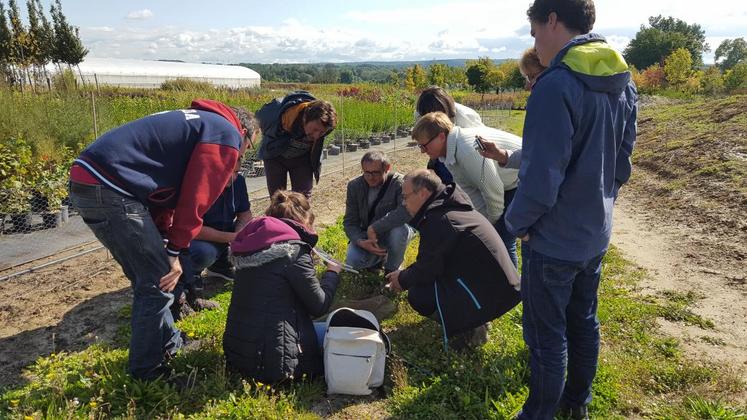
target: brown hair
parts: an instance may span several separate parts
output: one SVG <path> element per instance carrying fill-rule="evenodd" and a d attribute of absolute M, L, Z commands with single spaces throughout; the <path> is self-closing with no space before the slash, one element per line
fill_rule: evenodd
<path fill-rule="evenodd" d="M 265 213 L 265 215 L 278 218 L 285 218 L 293 220 L 302 224 L 309 228 L 312 228 L 315 218 L 307 198 L 303 194 L 296 192 L 284 190 L 278 190 L 272 195 L 270 204 Z"/>
<path fill-rule="evenodd" d="M 533 47 L 525 50 L 519 62 L 520 71 L 527 79 L 531 83 L 547 68 L 541 64 L 535 48 Z"/>
<path fill-rule="evenodd" d="M 444 112 L 433 112 L 424 115 L 419 119 L 412 130 L 412 138 L 416 141 L 420 139 L 426 140 L 431 139 L 442 132 L 448 134 L 454 126 L 453 122 L 449 118 Z"/>
<path fill-rule="evenodd" d="M 230 107 L 236 115 L 242 127 L 247 130 L 243 141 L 251 142 L 251 138 L 254 134 L 260 130 L 259 125 L 257 120 L 252 112 L 248 111 L 243 107 L 235 107 L 232 106 Z M 253 147 L 253 144 L 249 143 L 249 147 Z"/>
<path fill-rule="evenodd" d="M 332 104 L 323 100 L 314 100 L 303 110 L 303 123 L 316 120 L 320 121 L 325 128 L 329 129 L 335 129 L 337 122 L 337 114 Z"/>
<path fill-rule="evenodd" d="M 543 24 L 547 22 L 551 13 L 556 13 L 558 21 L 562 22 L 568 30 L 584 34 L 589 33 L 592 29 L 595 22 L 595 6 L 593 0 L 535 0 L 528 10 L 527 15 L 530 21 Z"/>
<path fill-rule="evenodd" d="M 438 86 L 430 86 L 422 91 L 418 98 L 416 105 L 416 111 L 421 116 L 434 112 L 444 112 L 452 121 L 456 116 L 456 107 L 454 99 L 442 88 Z"/>

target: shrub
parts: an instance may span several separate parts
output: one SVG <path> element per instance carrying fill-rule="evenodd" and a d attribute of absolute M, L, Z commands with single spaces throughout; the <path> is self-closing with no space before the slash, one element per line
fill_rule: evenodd
<path fill-rule="evenodd" d="M 209 91 L 214 89 L 214 85 L 207 81 L 202 81 L 186 78 L 176 78 L 176 79 L 164 81 L 161 85 L 161 89 L 168 91 Z"/>

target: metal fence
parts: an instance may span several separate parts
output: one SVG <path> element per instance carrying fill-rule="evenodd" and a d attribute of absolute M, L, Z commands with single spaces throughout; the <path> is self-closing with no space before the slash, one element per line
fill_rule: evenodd
<path fill-rule="evenodd" d="M 0 214 L 0 281 L 38 270 L 47 266 L 81 256 L 101 248 L 100 244 L 73 208 L 64 199 L 60 208 L 50 208 L 47 201 L 37 194 L 32 194 L 30 211 L 15 215 Z M 344 176 L 345 169 L 359 165 L 359 160 L 364 153 L 372 149 L 377 149 L 390 152 L 413 146 L 408 131 L 399 126 L 386 133 L 377 133 L 363 139 L 342 139 L 339 145 L 331 144 L 325 148 L 323 155 L 322 175 L 326 180 Z M 247 188 L 252 201 L 267 199 L 267 193 L 262 162 L 249 159 L 242 168 L 247 180 Z M 487 126 L 502 127 L 510 116 L 511 108 L 507 103 L 487 104 L 478 110 Z"/>

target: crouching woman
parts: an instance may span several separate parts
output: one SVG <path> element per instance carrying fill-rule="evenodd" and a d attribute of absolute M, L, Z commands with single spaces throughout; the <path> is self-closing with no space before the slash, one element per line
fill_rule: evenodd
<path fill-rule="evenodd" d="M 266 216 L 254 219 L 240 232 L 231 244 L 232 259 L 236 269 L 236 278 L 228 314 L 223 344 L 228 369 L 249 378 L 268 383 L 275 383 L 323 374 L 321 348 L 311 318 L 320 316 L 329 310 L 339 281 L 339 266 L 329 264 L 321 280 L 317 279 L 311 252 L 318 239 L 312 228 L 314 217 L 308 201 L 302 194 L 280 190 L 273 194 Z"/>

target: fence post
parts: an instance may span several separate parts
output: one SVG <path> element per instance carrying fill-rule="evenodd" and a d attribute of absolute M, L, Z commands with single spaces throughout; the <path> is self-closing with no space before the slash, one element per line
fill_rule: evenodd
<path fill-rule="evenodd" d="M 95 94 L 92 90 L 91 94 L 92 112 L 93 119 L 94 135 L 94 139 L 98 138 L 97 116 L 96 111 Z"/>

